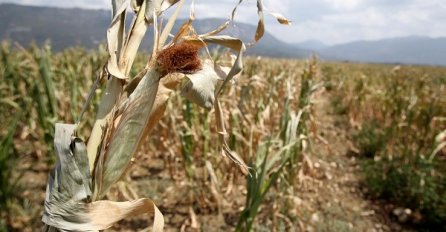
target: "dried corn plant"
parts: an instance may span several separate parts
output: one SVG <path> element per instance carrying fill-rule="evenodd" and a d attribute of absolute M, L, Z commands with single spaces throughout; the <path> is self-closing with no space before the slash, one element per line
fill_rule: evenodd
<path fill-rule="evenodd" d="M 163 115 L 170 95 L 177 87 L 181 86 L 181 96 L 215 113 L 217 130 L 222 149 L 222 154 L 236 163 L 244 174 L 248 174 L 249 170 L 245 163 L 227 144 L 221 105 L 218 98 L 226 84 L 231 82 L 232 78 L 241 72 L 243 65 L 243 56 L 246 46 L 240 39 L 220 34 L 233 19 L 237 8 L 243 0 L 239 1 L 229 20 L 214 30 L 204 34 L 197 34 L 192 26 L 195 16 L 192 1 L 189 20 L 183 24 L 175 35 L 171 36 L 173 26 L 185 1 L 181 0 L 112 0 L 112 21 L 107 31 L 108 62 L 94 84 L 82 112 L 91 106 L 89 101 L 98 85 L 105 82 L 105 90 L 97 112 L 96 119 L 87 143 L 76 135 L 82 121 L 83 112 L 75 124 L 56 124 L 54 139 L 55 151 L 58 159 L 55 169 L 49 174 L 43 219 L 46 231 L 96 231 L 108 228 L 121 219 L 144 213 L 148 213 L 154 216 L 153 231 L 162 231 L 164 224 L 163 216 L 152 201 L 146 198 L 124 202 L 117 202 L 102 200 L 112 185 L 124 176 L 132 158 L 140 146 L 142 141 L 151 131 Z M 129 76 L 140 44 L 150 27 L 154 30 L 153 50 L 144 69 L 134 77 Z M 232 62 L 214 62 L 207 48 L 208 44 L 217 44 L 231 49 L 235 54 Z M 259 20 L 253 43 L 257 42 L 264 35 L 263 3 L 257 0 Z M 159 22 L 159 18 L 166 10 L 175 5 L 177 7 L 163 28 Z M 125 20 L 129 6 L 135 14 L 129 31 L 125 27 Z M 290 22 L 279 14 L 271 13 L 282 25 Z M 199 56 L 199 50 L 205 50 L 204 59 Z"/>

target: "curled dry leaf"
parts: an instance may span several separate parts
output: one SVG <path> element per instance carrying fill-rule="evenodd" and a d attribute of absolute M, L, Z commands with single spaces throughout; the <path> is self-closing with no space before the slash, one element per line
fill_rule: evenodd
<path fill-rule="evenodd" d="M 249 45 L 251 45 L 255 44 L 258 41 L 263 37 L 264 33 L 264 19 L 263 8 L 263 4 L 261 0 L 257 0 L 257 8 L 259 19 L 255 34 L 254 38 L 254 42 Z M 231 16 L 231 20 L 235 20 L 234 19 L 236 11 L 239 6 L 243 1 L 244 0 L 239 0 L 238 4 L 233 8 Z"/>
<path fill-rule="evenodd" d="M 223 71 L 219 70 L 217 66 L 212 61 L 208 59 L 203 64 L 202 70 L 192 74 L 186 76 L 188 80 L 181 90 L 181 95 L 200 106 L 210 110 L 213 108 L 215 97 L 215 90 L 219 79 L 223 79 L 227 76 Z"/>
<path fill-rule="evenodd" d="M 225 35 L 218 35 L 214 36 L 206 36 L 190 37 L 186 37 L 185 40 L 190 41 L 197 43 L 216 44 L 235 50 L 238 54 L 236 59 L 229 72 L 223 82 L 217 90 L 216 97 L 220 94 L 222 90 L 227 83 L 227 82 L 231 81 L 234 76 L 240 73 L 243 68 L 243 55 L 246 48 L 244 44 L 240 39 Z"/>
<path fill-rule="evenodd" d="M 264 24 L 264 23 L 263 4 L 261 0 L 257 0 L 257 6 L 259 19 L 255 35 L 255 38 L 254 43 L 258 42 L 263 36 L 265 31 Z"/>
<path fill-rule="evenodd" d="M 70 124 L 56 124 L 55 131 L 55 149 L 58 160 L 55 169 L 50 173 L 47 188 L 44 206 L 44 213 L 42 220 L 45 224 L 44 231 L 66 230 L 75 231 L 94 231 L 103 230 L 108 228 L 118 221 L 124 218 L 144 213 L 148 213 L 154 215 L 154 220 L 153 231 L 163 231 L 164 221 L 161 213 L 150 199 L 140 199 L 133 201 L 122 202 L 102 201 L 91 202 L 92 197 L 91 182 L 86 145 L 82 140 L 72 136 L 75 132 L 76 125 Z"/>
<path fill-rule="evenodd" d="M 122 51 L 119 53 L 119 57 L 117 61 L 119 70 L 124 77 L 124 78 L 128 78 L 129 74 L 138 50 L 142 40 L 146 32 L 149 25 L 146 21 L 144 17 L 144 10 L 139 10 L 136 15 L 132 23 L 131 28 L 123 45 Z M 148 4 L 147 1 L 143 1 L 141 7 L 144 8 Z"/>
<path fill-rule="evenodd" d="M 107 63 L 107 72 L 118 78 L 124 79 L 125 75 L 119 70 L 118 63 L 118 58 L 124 44 L 125 20 L 126 14 L 125 12 L 128 6 L 129 6 L 130 0 L 112 0 L 112 21 L 107 31 L 107 47 L 109 54 L 109 59 Z"/>
<path fill-rule="evenodd" d="M 223 114 L 222 112 L 221 105 L 217 99 L 214 105 L 217 128 L 217 131 L 222 148 L 222 154 L 228 157 L 229 158 L 239 166 L 242 173 L 246 175 L 249 173 L 249 169 L 250 169 L 237 153 L 231 150 L 228 145 L 225 137 L 227 133 L 226 132 L 224 123 L 223 118 Z"/>
<path fill-rule="evenodd" d="M 291 21 L 286 18 L 281 14 L 276 12 L 267 12 L 277 19 L 277 21 L 281 24 L 287 25 L 291 25 Z"/>
<path fill-rule="evenodd" d="M 259 19 L 257 27 L 255 32 L 254 41 L 251 43 L 249 43 L 249 46 L 251 46 L 258 42 L 263 36 L 265 31 L 264 18 L 264 7 L 262 1 L 263 0 L 257 0 L 257 11 Z M 275 17 L 280 24 L 289 25 L 291 25 L 291 21 L 290 21 L 281 14 L 279 13 L 273 12 L 269 12 L 265 11 Z M 238 7 L 243 1 L 244 0 L 239 0 L 238 4 L 234 7 L 232 11 L 231 20 L 234 20 L 235 14 L 236 11 Z"/>
<path fill-rule="evenodd" d="M 172 6 L 172 5 L 176 4 L 179 0 L 146 0 L 147 2 L 146 10 L 145 15 L 146 20 L 150 23 L 154 21 L 153 15 L 159 16 L 160 14 Z"/>
<path fill-rule="evenodd" d="M 225 73 L 224 69 L 218 68 L 214 65 L 207 65 L 207 68 L 202 72 L 205 74 L 203 80 L 198 77 L 203 74 L 190 77 L 188 82 L 183 90 L 183 94 L 198 104 L 208 109 L 213 106 L 215 110 L 216 121 L 219 138 L 222 148 L 222 153 L 229 158 L 239 166 L 244 174 L 249 174 L 249 168 L 241 158 L 233 151 L 228 146 L 225 138 L 226 134 L 223 118 L 223 113 L 217 98 L 226 84 L 233 79 L 233 77 L 240 73 L 243 68 L 243 54 L 246 49 L 245 45 L 240 39 L 225 35 L 214 35 L 210 36 L 204 35 L 200 36 L 194 36 L 184 37 L 185 41 L 201 44 L 218 44 L 222 46 L 230 48 L 238 53 L 236 58 L 229 71 Z M 220 86 L 216 86 L 219 78 L 223 80 L 222 84 Z"/>

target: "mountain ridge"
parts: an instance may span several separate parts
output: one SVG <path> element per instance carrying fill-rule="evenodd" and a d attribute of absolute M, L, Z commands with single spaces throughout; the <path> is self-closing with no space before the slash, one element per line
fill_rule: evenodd
<path fill-rule="evenodd" d="M 446 66 L 446 38 L 442 37 L 434 38 L 423 36 L 408 36 L 406 37 L 387 38 L 385 39 L 366 41 L 357 41 L 336 45 L 320 50 L 319 51 L 326 59 L 335 60 L 344 60 L 361 62 L 384 63 L 418 64 L 423 65 L 435 65 Z"/>
<path fill-rule="evenodd" d="M 306 58 L 314 54 L 325 60 L 347 61 L 373 63 L 386 63 L 436 65 L 446 66 L 446 37 L 433 38 L 422 36 L 411 36 L 368 41 L 356 41 L 333 45 L 327 45 L 317 40 L 313 40 L 296 43 L 287 43 L 280 40 L 266 30 L 264 37 L 256 44 L 247 50 L 247 55 L 287 58 Z M 49 39 L 54 50 L 59 50 L 78 45 L 91 49 L 97 47 L 100 43 L 105 44 L 106 30 L 110 23 L 111 13 L 107 10 L 101 10 L 74 8 L 61 8 L 37 6 L 28 6 L 9 3 L 0 3 L 0 40 L 10 39 L 26 46 L 35 41 L 39 46 Z M 237 22 L 232 22 L 225 33 L 240 38 L 246 42 L 253 42 L 256 26 L 249 24 Z M 209 18 L 194 20 L 194 26 L 199 33 L 204 33 L 215 28 L 226 20 L 218 18 Z M 150 29 L 148 34 L 141 45 L 141 50 L 150 51 L 153 37 Z M 174 31 L 186 20 L 180 18 L 175 26 Z M 129 26 L 131 18 L 127 23 Z"/>
<path fill-rule="evenodd" d="M 80 45 L 90 49 L 96 47 L 100 42 L 105 43 L 106 37 L 106 30 L 109 26 L 111 14 L 110 11 L 73 8 L 59 8 L 35 6 L 28 6 L 6 3 L 8 4 L 0 4 L 0 39 L 4 40 L 7 39 L 15 41 L 26 46 L 32 42 L 36 42 L 39 46 L 49 39 L 54 50 L 58 51 L 76 45 Z M 292 58 L 306 58 L 311 52 L 285 43 L 279 40 L 266 31 L 261 41 L 248 49 L 247 54 L 253 55 Z M 255 32 L 255 27 L 249 24 L 235 22 L 237 23 L 231 23 L 230 28 L 224 31 L 239 37 L 246 42 L 252 42 Z M 225 21 L 224 19 L 213 18 L 195 20 L 193 24 L 199 33 L 204 33 L 214 29 Z M 152 45 L 153 34 L 152 30 L 149 30 L 141 46 L 142 50 L 150 50 Z M 175 31 L 187 19 L 178 19 L 173 31 Z M 130 25 L 131 20 L 130 17 L 126 24 Z"/>

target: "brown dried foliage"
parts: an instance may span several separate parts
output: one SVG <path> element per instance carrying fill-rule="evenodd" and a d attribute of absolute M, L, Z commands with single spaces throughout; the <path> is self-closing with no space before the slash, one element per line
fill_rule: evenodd
<path fill-rule="evenodd" d="M 192 73 L 200 70 L 202 66 L 199 57 L 198 52 L 201 47 L 202 46 L 186 42 L 181 42 L 183 43 L 175 44 L 163 50 L 158 54 L 157 59 L 158 66 L 162 73 L 165 74 L 173 73 L 177 72 L 182 73 Z"/>

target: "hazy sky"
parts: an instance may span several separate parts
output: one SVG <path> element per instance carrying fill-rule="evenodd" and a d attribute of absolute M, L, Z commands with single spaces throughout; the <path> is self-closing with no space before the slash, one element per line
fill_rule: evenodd
<path fill-rule="evenodd" d="M 307 40 L 319 40 L 327 44 L 341 43 L 361 39 L 371 40 L 391 37 L 412 35 L 429 36 L 433 37 L 446 36 L 446 0 L 262 0 L 267 10 L 281 13 L 294 22 L 292 26 L 282 26 L 275 22 L 269 15 L 265 15 L 267 19 L 267 30 L 271 32 L 277 37 L 288 42 L 299 42 Z M 0 0 L 0 2 L 11 2 L 20 4 L 65 7 L 72 7 L 109 9 L 110 0 Z M 197 18 L 214 17 L 228 17 L 232 8 L 239 0 L 195 0 Z M 245 0 L 238 12 L 236 20 L 256 24 L 256 0 Z"/>

